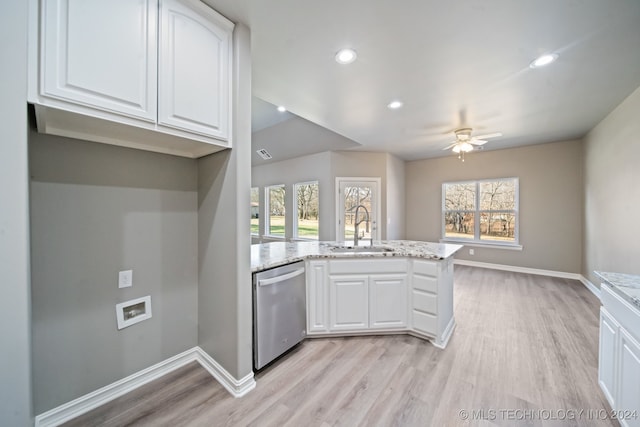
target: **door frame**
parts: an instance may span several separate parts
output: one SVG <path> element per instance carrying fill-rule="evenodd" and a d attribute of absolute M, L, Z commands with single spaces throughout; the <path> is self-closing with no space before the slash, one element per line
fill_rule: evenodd
<path fill-rule="evenodd" d="M 344 210 L 343 199 L 341 196 L 341 185 L 344 184 L 349 183 L 357 185 L 361 183 L 364 184 L 375 184 L 374 199 L 373 199 L 375 206 L 375 235 L 374 240 L 381 240 L 381 203 L 381 177 L 336 177 L 335 180 L 336 224 L 336 230 L 335 241 L 345 241 L 344 228 L 341 223 L 343 211 Z"/>

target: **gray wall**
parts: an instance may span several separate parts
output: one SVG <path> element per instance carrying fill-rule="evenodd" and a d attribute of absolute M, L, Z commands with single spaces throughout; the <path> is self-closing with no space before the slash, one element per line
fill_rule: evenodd
<path fill-rule="evenodd" d="M 32 424 L 30 361 L 29 249 L 28 206 L 27 114 L 26 109 L 26 83 L 27 3 L 22 0 L 3 1 L 0 16 L 0 50 L 3 59 L 0 71 L 0 116 L 1 120 L 0 133 L 0 264 L 2 296 L 2 309 L 0 313 L 0 338 L 2 345 L 0 353 L 0 423 L 4 426 L 24 426 Z"/>
<path fill-rule="evenodd" d="M 95 390 L 197 345 L 197 167 L 195 160 L 41 134 L 31 131 L 29 137 L 31 189 L 32 309 L 34 410 L 38 414 Z M 119 331 L 116 327 L 115 304 L 150 294 L 152 301 L 152 318 Z M 133 284 L 131 288 L 118 289 L 118 271 L 133 268 Z"/>
<path fill-rule="evenodd" d="M 408 239 L 436 241 L 441 238 L 442 209 L 441 194 L 442 182 L 507 177 L 518 177 L 520 186 L 520 241 L 523 251 L 475 247 L 475 256 L 470 256 L 467 247 L 459 252 L 455 257 L 474 261 L 573 273 L 581 273 L 583 207 L 582 198 L 582 143 L 578 140 L 509 149 L 471 153 L 463 163 L 454 156 L 408 162 L 406 166 L 406 234 Z"/>
<path fill-rule="evenodd" d="M 251 68 L 250 33 L 247 27 L 238 24 L 234 31 L 234 92 L 233 121 L 234 148 L 205 157 L 198 160 L 198 254 L 199 281 L 198 312 L 199 317 L 198 342 L 201 347 L 238 380 L 252 372 L 252 298 L 250 264 L 250 214 L 251 104 Z"/>
<path fill-rule="evenodd" d="M 592 272 L 596 270 L 640 274 L 640 242 L 637 223 L 638 214 L 640 210 L 640 183 L 638 169 L 638 161 L 640 156 L 640 89 L 638 88 L 585 137 L 584 188 L 585 214 L 583 275 L 593 283 L 600 283 Z"/>
<path fill-rule="evenodd" d="M 320 240 L 336 240 L 336 214 L 335 181 L 336 177 L 381 177 L 381 218 L 378 223 L 382 239 L 399 239 L 404 238 L 405 205 L 404 201 L 405 179 L 404 161 L 388 153 L 331 151 L 252 167 L 252 187 L 260 187 L 260 208 L 262 214 L 265 205 L 264 188 L 270 185 L 285 184 L 287 192 L 287 206 L 285 238 L 290 239 L 293 235 L 293 204 L 291 196 L 294 183 L 318 180 L 320 188 Z M 260 220 L 260 234 L 264 235 L 264 222 Z M 262 242 L 269 242 L 269 238 L 262 238 Z"/>
<path fill-rule="evenodd" d="M 387 155 L 387 170 L 386 174 L 387 180 L 387 193 L 386 238 L 390 240 L 399 239 L 404 239 L 405 233 L 405 206 L 406 202 L 405 193 L 406 189 L 405 178 L 406 170 L 404 161 L 392 155 Z"/>

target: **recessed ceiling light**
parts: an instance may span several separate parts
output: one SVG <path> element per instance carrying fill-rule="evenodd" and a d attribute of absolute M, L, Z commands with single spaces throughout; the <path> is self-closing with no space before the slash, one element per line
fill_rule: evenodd
<path fill-rule="evenodd" d="M 287 111 L 285 107 L 283 106 L 278 106 L 277 109 L 279 112 L 285 112 Z"/>
<path fill-rule="evenodd" d="M 555 61 L 558 57 L 558 55 L 556 54 L 546 54 L 541 56 L 540 56 L 530 63 L 530 68 L 537 68 L 545 66 L 550 64 Z"/>
<path fill-rule="evenodd" d="M 403 105 L 403 103 L 401 101 L 395 100 L 391 102 L 386 106 L 390 109 L 397 109 L 402 107 Z"/>
<path fill-rule="evenodd" d="M 341 64 L 349 64 L 355 61 L 357 57 L 357 53 L 353 49 L 345 48 L 346 49 L 342 49 L 336 53 L 335 58 L 336 61 Z"/>

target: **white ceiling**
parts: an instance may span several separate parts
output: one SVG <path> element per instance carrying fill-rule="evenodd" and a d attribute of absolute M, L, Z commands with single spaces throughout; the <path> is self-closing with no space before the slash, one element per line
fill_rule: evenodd
<path fill-rule="evenodd" d="M 474 135 L 501 131 L 504 135 L 484 145 L 487 150 L 582 137 L 640 84 L 640 0 L 349 0 L 204 0 L 233 21 L 246 23 L 252 32 L 253 94 L 272 105 L 282 105 L 296 115 L 326 128 L 360 144 L 356 149 L 391 152 L 406 160 L 447 155 L 442 149 L 454 136 L 445 133 L 463 125 L 474 127 Z M 528 65 L 536 56 L 549 52 L 559 53 L 559 59 L 547 68 L 530 69 Z M 358 52 L 357 62 L 340 66 L 334 60 L 335 53 L 342 47 L 351 47 Z M 385 107 L 393 98 L 402 100 L 405 107 L 394 111 Z"/>

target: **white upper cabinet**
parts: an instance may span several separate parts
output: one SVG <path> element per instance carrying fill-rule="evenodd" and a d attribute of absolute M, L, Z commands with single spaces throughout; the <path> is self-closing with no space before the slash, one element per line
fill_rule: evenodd
<path fill-rule="evenodd" d="M 42 2 L 42 45 L 43 49 L 41 77 L 42 95 L 91 107 L 122 114 L 152 122 L 156 121 L 157 65 L 157 4 L 155 0 L 109 0 L 50 0 Z"/>
<path fill-rule="evenodd" d="M 221 20 L 214 11 L 201 3 L 184 2 L 177 0 L 162 0 L 160 9 L 161 23 L 160 30 L 159 87 L 159 109 L 158 120 L 160 124 L 225 139 L 228 137 L 230 78 L 230 28 L 225 20 Z"/>
<path fill-rule="evenodd" d="M 198 157 L 230 147 L 232 40 L 233 24 L 199 0 L 32 0 L 29 45 L 30 71 L 28 100 L 35 105 L 37 127 L 41 132 L 189 157 Z"/>

